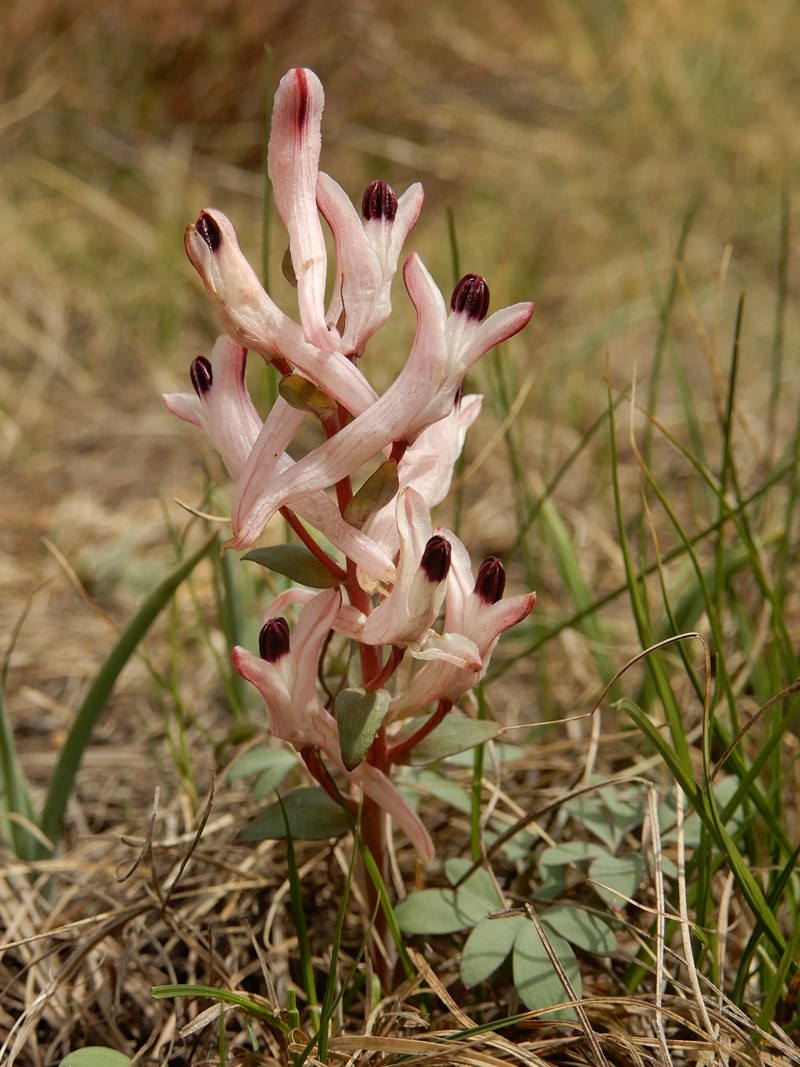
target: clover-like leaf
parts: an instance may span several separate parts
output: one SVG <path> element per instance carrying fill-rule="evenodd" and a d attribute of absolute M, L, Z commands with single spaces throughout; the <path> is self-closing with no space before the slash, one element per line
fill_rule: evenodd
<path fill-rule="evenodd" d="M 473 927 L 488 914 L 503 906 L 492 882 L 486 871 L 478 868 L 459 888 L 434 888 L 412 893 L 396 906 L 395 913 L 401 929 L 411 934 L 448 934 Z M 454 884 L 470 867 L 469 861 L 450 860 L 446 863 L 445 870 L 449 880 Z"/>
<path fill-rule="evenodd" d="M 338 724 L 341 754 L 346 769 L 353 770 L 365 758 L 387 714 L 391 697 L 388 691 L 382 689 L 375 692 L 369 692 L 359 686 L 341 690 L 335 699 L 335 716 Z"/>
<path fill-rule="evenodd" d="M 501 729 L 500 725 L 486 720 L 475 720 L 451 714 L 425 738 L 401 756 L 399 762 L 419 766 L 435 762 L 457 753 L 476 747 L 496 737 Z M 396 741 L 400 742 L 418 731 L 424 723 L 426 717 L 419 716 L 413 719 L 397 737 Z"/>
<path fill-rule="evenodd" d="M 349 830 L 350 824 L 343 809 L 321 787 L 309 786 L 294 790 L 281 799 L 293 839 L 320 840 L 341 836 Z M 246 842 L 256 842 L 267 839 L 285 839 L 287 835 L 283 812 L 280 803 L 276 802 L 253 820 L 238 834 L 239 840 Z"/>
<path fill-rule="evenodd" d="M 481 920 L 470 933 L 464 946 L 460 964 L 460 974 L 462 982 L 468 987 L 472 987 L 486 980 L 500 967 L 511 952 L 522 925 L 531 923 L 526 916 L 515 915 L 495 918 L 489 916 Z"/>
<path fill-rule="evenodd" d="M 247 552 L 241 559 L 254 562 L 289 578 L 293 581 L 311 588 L 322 589 L 331 588 L 339 585 L 339 579 L 314 556 L 307 547 L 297 544 L 280 545 L 260 547 Z"/>
<path fill-rule="evenodd" d="M 82 1049 L 74 1050 L 60 1061 L 59 1067 L 128 1067 L 131 1061 L 129 1056 L 110 1048 L 99 1046 L 89 1046 Z"/>
<path fill-rule="evenodd" d="M 514 984 L 524 1004 L 531 1010 L 538 1010 L 559 1003 L 569 998 L 557 973 L 534 924 L 528 920 L 520 929 L 515 940 L 513 950 L 513 974 Z M 547 937 L 577 996 L 581 996 L 581 976 L 576 957 L 568 942 L 554 932 L 546 930 Z M 546 1014 L 548 1019 L 575 1019 L 575 1013 L 573 1008 L 562 1008 Z"/>
<path fill-rule="evenodd" d="M 617 940 L 615 934 L 606 921 L 591 912 L 584 909 L 568 905 L 554 905 L 541 913 L 542 924 L 550 931 L 582 949 L 597 955 L 609 955 L 617 950 Z"/>
<path fill-rule="evenodd" d="M 639 853 L 629 852 L 619 857 L 606 854 L 598 857 L 592 861 L 589 867 L 589 876 L 594 883 L 594 889 L 611 907 L 620 908 L 626 905 L 626 898 L 633 898 L 641 880 L 644 870 L 644 861 Z"/>

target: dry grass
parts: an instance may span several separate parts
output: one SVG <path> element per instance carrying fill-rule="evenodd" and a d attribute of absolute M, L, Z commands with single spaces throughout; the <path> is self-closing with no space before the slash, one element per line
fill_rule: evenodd
<path fill-rule="evenodd" d="M 701 433 L 714 423 L 718 366 L 727 350 L 738 291 L 747 290 L 741 419 L 750 447 L 742 462 L 754 486 L 794 427 L 796 405 L 770 421 L 770 386 L 781 197 L 800 161 L 797 64 L 800 23 L 793 0 L 773 0 L 768 15 L 745 0 L 594 3 L 589 0 L 423 4 L 338 0 L 257 4 L 155 0 L 91 7 L 76 0 L 32 0 L 0 15 L 0 205 L 5 243 L 0 265 L 0 444 L 4 473 L 0 556 L 2 653 L 8 652 L 7 697 L 26 771 L 41 791 L 78 702 L 134 605 L 173 559 L 170 528 L 187 525 L 172 497 L 200 504 L 209 484 L 196 439 L 162 408 L 157 394 L 183 386 L 190 357 L 211 347 L 213 319 L 181 248 L 182 227 L 208 202 L 224 208 L 237 222 L 252 260 L 259 261 L 264 42 L 270 43 L 275 74 L 297 64 L 313 66 L 327 88 L 323 164 L 354 196 L 376 174 L 425 184 L 427 208 L 412 242 L 443 283 L 451 274 L 444 205 L 454 204 L 462 266 L 488 274 L 496 305 L 533 296 L 538 311 L 526 345 L 508 350 L 509 381 L 530 388 L 519 442 L 532 488 L 549 480 L 605 407 L 605 374 L 621 389 L 648 372 L 659 331 L 658 316 L 683 219 L 696 210 L 670 336 L 688 371 Z M 61 856 L 29 873 L 6 854 L 0 874 L 0 1045 L 14 1027 L 9 1064 L 45 1067 L 84 1042 L 142 1051 L 141 1063 L 215 1064 L 218 1019 L 196 1003 L 150 1000 L 154 984 L 186 980 L 251 991 L 280 1008 L 298 974 L 281 847 L 246 851 L 231 844 L 251 801 L 239 785 L 221 781 L 201 843 L 193 841 L 213 772 L 237 751 L 216 660 L 226 654 L 216 626 L 210 569 L 202 571 L 123 677 L 83 767 Z M 615 962 L 585 960 L 588 1015 L 609 1064 L 790 1062 L 777 1037 L 755 1052 L 751 1027 L 714 988 L 692 989 L 691 968 L 669 953 L 660 977 L 670 989 L 653 1037 L 656 981 L 639 997 L 618 997 L 620 976 L 650 918 L 630 907 L 630 939 Z M 460 986 L 454 945 L 432 941 L 417 984 L 378 1005 L 362 989 L 343 1015 L 331 1062 L 391 1062 L 402 1052 L 431 1064 L 454 1062 L 436 1033 L 503 1017 L 514 1003 L 483 1002 Z M 547 646 L 547 662 L 519 662 L 492 699 L 507 722 L 529 722 L 588 710 L 603 686 L 590 640 L 571 629 Z M 624 581 L 610 511 L 606 445 L 595 441 L 560 484 L 554 500 L 596 592 Z M 591 724 L 578 722 L 551 734 L 515 767 L 500 806 L 508 818 L 554 797 L 581 776 Z M 475 552 L 507 551 L 516 539 L 515 488 L 499 440 L 467 488 L 462 536 Z M 458 1063 L 590 1063 L 591 1044 L 528 1021 L 502 1033 L 476 1036 Z M 300 854 L 321 972 L 348 859 L 342 849 L 307 847 Z M 242 1017 L 227 1016 L 229 1063 L 284 1063 L 285 1049 L 265 1027 L 255 1056 Z M 604 614 L 615 668 L 640 649 L 625 603 Z M 615 773 L 631 738 L 607 715 L 598 740 L 597 771 Z M 564 583 L 543 558 L 536 579 L 543 621 L 558 618 Z M 789 301 L 784 388 L 797 391 L 798 307 Z M 464 849 L 464 826 L 431 807 L 442 855 Z M 660 419 L 681 435 L 684 410 L 667 377 L 658 399 Z M 725 944 L 733 960 L 747 939 L 746 917 L 733 896 Z M 382 349 L 388 364 L 398 365 L 412 324 L 409 314 Z M 471 445 L 475 456 L 503 418 L 490 405 Z M 697 500 L 682 497 L 681 464 L 663 461 L 687 515 L 700 515 Z M 620 474 L 632 499 L 640 493 L 634 455 L 627 453 Z M 355 910 L 342 964 L 363 936 Z M 146 830 L 157 787 L 160 807 L 150 841 Z M 490 391 L 489 371 L 481 370 L 474 386 Z M 274 285 L 279 302 L 291 300 L 281 278 Z M 634 769 L 658 773 L 643 754 Z"/>

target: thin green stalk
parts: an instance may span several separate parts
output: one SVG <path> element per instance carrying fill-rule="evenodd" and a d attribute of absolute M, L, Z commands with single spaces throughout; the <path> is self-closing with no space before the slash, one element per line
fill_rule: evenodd
<path fill-rule="evenodd" d="M 39 854 L 42 846 L 30 832 L 14 818 L 9 816 L 15 816 L 35 826 L 37 821 L 27 779 L 20 763 L 16 749 L 14 734 L 6 708 L 3 684 L 0 680 L 0 841 L 8 841 L 15 855 L 21 859 L 32 860 Z"/>
<path fill-rule="evenodd" d="M 119 675 L 141 642 L 150 627 L 182 583 L 218 542 L 216 531 L 205 540 L 195 552 L 171 571 L 147 597 L 119 637 L 114 647 L 96 676 L 73 722 L 50 780 L 40 823 L 41 829 L 52 844 L 52 851 L 56 851 L 61 835 L 65 810 L 82 758 Z M 36 853 L 43 859 L 51 852 L 40 845 Z"/>
<path fill-rule="evenodd" d="M 303 906 L 302 887 L 295 855 L 292 832 L 285 806 L 279 792 L 275 791 L 284 821 L 286 837 L 287 859 L 287 871 L 290 893 L 290 904 L 297 938 L 301 972 L 303 976 L 303 984 L 312 1027 L 316 1028 L 320 1026 L 320 1017 L 316 1007 L 318 1003 L 313 964 L 313 955 Z"/>

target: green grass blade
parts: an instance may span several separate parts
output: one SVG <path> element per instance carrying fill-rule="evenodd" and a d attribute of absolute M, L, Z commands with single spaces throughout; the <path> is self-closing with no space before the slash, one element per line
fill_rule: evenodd
<path fill-rule="evenodd" d="M 17 858 L 28 860 L 35 858 L 41 846 L 29 831 L 15 819 L 8 816 L 16 816 L 35 825 L 37 820 L 26 777 L 18 758 L 13 732 L 6 708 L 3 685 L 0 680 L 0 841 L 7 841 Z"/>
<path fill-rule="evenodd" d="M 215 987 L 195 984 L 166 984 L 152 987 L 149 995 L 156 1000 L 183 997 L 206 997 L 219 1002 L 234 1005 L 274 1027 L 285 1035 L 290 1033 L 289 1025 L 271 1010 L 254 1000 L 250 996 L 233 991 Z"/>
<path fill-rule="evenodd" d="M 76 716 L 50 780 L 40 824 L 42 830 L 56 850 L 61 835 L 64 813 L 81 760 L 119 675 L 134 653 L 150 627 L 182 583 L 218 542 L 216 531 L 189 557 L 172 570 L 146 598 L 132 619 L 120 635 L 114 647 L 96 676 Z M 42 858 L 48 853 L 41 845 L 39 850 Z"/>
<path fill-rule="evenodd" d="M 303 907 L 302 888 L 294 850 L 293 837 L 286 808 L 280 795 L 276 790 L 277 799 L 283 817 L 286 834 L 287 873 L 290 891 L 290 906 L 295 925 L 303 984 L 312 1022 L 315 1027 L 322 1027 L 319 1016 L 315 1009 L 318 1001 L 314 976 L 313 955 Z"/>

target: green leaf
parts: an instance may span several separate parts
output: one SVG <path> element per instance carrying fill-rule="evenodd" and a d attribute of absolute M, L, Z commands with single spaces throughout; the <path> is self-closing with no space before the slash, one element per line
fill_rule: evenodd
<path fill-rule="evenodd" d="M 564 803 L 563 808 L 569 815 L 578 820 L 607 846 L 608 851 L 615 852 L 628 832 L 641 824 L 645 808 L 640 795 L 635 797 L 623 794 L 618 788 L 612 785 L 597 788 L 596 792 L 584 794 Z"/>
<path fill-rule="evenodd" d="M 292 543 L 281 545 L 256 548 L 245 554 L 242 559 L 256 563 L 307 587 L 319 589 L 333 588 L 339 584 L 339 579 L 314 556 L 310 550 L 303 545 Z"/>
<path fill-rule="evenodd" d="M 456 889 L 441 888 L 424 890 L 411 894 L 396 906 L 395 913 L 401 929 L 408 933 L 419 934 L 441 934 L 452 933 L 473 927 L 488 914 L 502 907 L 502 902 L 487 871 L 479 868 L 467 881 Z M 468 860 L 454 858 L 445 863 L 445 872 L 451 883 L 457 882 L 471 866 Z"/>
<path fill-rule="evenodd" d="M 235 760 L 228 773 L 229 780 L 233 781 L 279 767 L 289 769 L 297 764 L 297 756 L 286 748 L 267 745 L 260 745 L 249 750 Z"/>
<path fill-rule="evenodd" d="M 321 840 L 341 836 L 349 830 L 349 822 L 343 809 L 321 787 L 309 786 L 292 791 L 283 798 L 283 803 L 293 839 Z M 247 825 L 238 835 L 241 841 L 255 842 L 267 839 L 286 839 L 286 828 L 280 804 L 276 802 Z"/>
<path fill-rule="evenodd" d="M 600 896 L 613 907 L 622 909 L 626 904 L 624 897 L 633 898 L 640 883 L 644 870 L 644 863 L 640 853 L 630 852 L 622 856 L 603 855 L 592 861 L 589 867 L 589 877 L 596 883 L 593 887 Z"/>
<path fill-rule="evenodd" d="M 370 748 L 388 712 L 391 697 L 388 691 L 382 689 L 375 692 L 368 692 L 359 686 L 341 690 L 335 699 L 335 715 L 339 727 L 340 749 L 345 768 L 352 770 L 362 762 Z"/>
<path fill-rule="evenodd" d="M 395 914 L 401 929 L 408 934 L 449 934 L 473 927 L 491 910 L 484 901 L 462 889 L 432 888 L 413 893 L 397 904 Z"/>
<path fill-rule="evenodd" d="M 513 970 L 514 984 L 524 1004 L 531 1010 L 538 1010 L 569 999 L 548 955 L 534 924 L 528 920 L 519 930 L 513 949 Z M 550 944 L 568 977 L 577 995 L 581 996 L 581 979 L 577 960 L 568 942 L 555 933 L 547 930 Z M 548 1019 L 576 1019 L 574 1008 L 563 1008 L 546 1014 Z"/>
<path fill-rule="evenodd" d="M 343 514 L 344 520 L 360 530 L 372 516 L 395 497 L 399 489 L 398 468 L 397 462 L 393 460 L 386 460 L 366 480 L 347 505 Z"/>
<path fill-rule="evenodd" d="M 510 953 L 522 925 L 531 923 L 525 916 L 516 915 L 499 918 L 488 917 L 480 921 L 471 932 L 464 946 L 460 964 L 460 976 L 463 983 L 469 987 L 476 986 L 492 975 L 503 963 Z"/>
<path fill-rule="evenodd" d="M 542 923 L 551 932 L 563 938 L 572 944 L 596 955 L 609 955 L 617 950 L 617 940 L 615 934 L 606 921 L 590 912 L 583 909 L 566 905 L 555 905 L 540 914 Z"/>
<path fill-rule="evenodd" d="M 299 373 L 291 373 L 281 378 L 278 388 L 279 394 L 289 405 L 297 410 L 311 413 L 321 418 L 328 416 L 337 410 L 337 404 L 332 398 L 312 382 Z"/>
<path fill-rule="evenodd" d="M 60 1061 L 59 1067 L 128 1067 L 131 1061 L 128 1056 L 115 1050 L 99 1046 L 90 1046 L 85 1048 L 71 1052 Z"/>
<path fill-rule="evenodd" d="M 607 855 L 607 851 L 603 846 L 593 842 L 585 841 L 572 841 L 545 848 L 542 852 L 540 858 L 540 866 L 545 867 L 561 866 L 572 863 L 580 864 L 585 863 L 597 857 Z"/>
<path fill-rule="evenodd" d="M 17 814 L 32 825 L 36 824 L 36 816 L 27 780 L 18 758 L 12 726 L 6 709 L 2 679 L 0 679 L 0 841 L 7 841 L 16 856 L 22 859 L 30 860 L 34 858 L 40 846 L 25 826 L 21 825 L 15 820 L 5 823 L 6 814 Z"/>
<path fill-rule="evenodd" d="M 402 756 L 399 762 L 419 766 L 435 762 L 462 751 L 476 747 L 497 736 L 501 729 L 500 725 L 486 720 L 473 720 L 463 716 L 450 714 L 426 737 Z M 397 737 L 395 741 L 399 742 L 411 736 L 421 728 L 427 717 L 416 717 Z"/>

